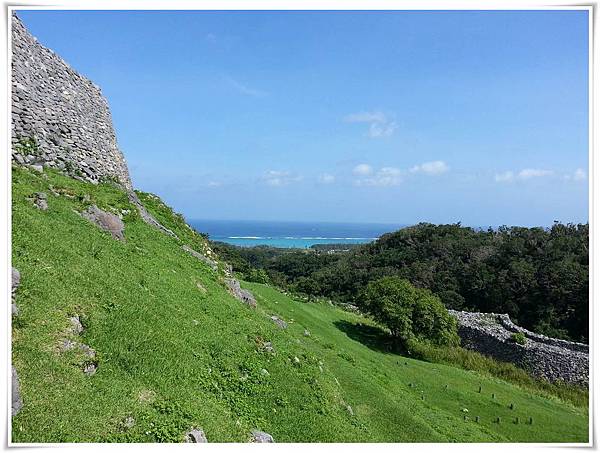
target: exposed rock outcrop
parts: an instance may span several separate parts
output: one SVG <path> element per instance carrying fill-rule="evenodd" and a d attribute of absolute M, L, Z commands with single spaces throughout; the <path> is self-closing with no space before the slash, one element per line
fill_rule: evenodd
<path fill-rule="evenodd" d="M 18 375 L 13 365 L 12 370 L 12 416 L 16 416 L 23 406 L 23 401 L 20 392 L 20 385 Z"/>
<path fill-rule="evenodd" d="M 205 263 L 211 267 L 215 272 L 218 268 L 217 262 L 205 256 L 186 245 L 182 245 L 182 249 L 199 260 Z"/>
<path fill-rule="evenodd" d="M 186 433 L 186 442 L 189 443 L 208 443 L 207 439 L 203 430 L 201 429 L 191 429 L 190 431 Z"/>
<path fill-rule="evenodd" d="M 270 319 L 279 327 L 283 329 L 285 329 L 288 327 L 287 323 L 278 317 L 276 316 L 271 316 Z"/>
<path fill-rule="evenodd" d="M 239 281 L 233 278 L 229 278 L 225 280 L 225 282 L 228 289 L 231 294 L 238 299 L 253 308 L 256 308 L 257 304 L 253 294 L 249 291 L 241 288 Z"/>
<path fill-rule="evenodd" d="M 48 209 L 47 196 L 47 194 L 42 192 L 37 192 L 33 194 L 33 195 L 30 199 L 33 203 L 35 207 L 39 209 L 44 211 Z"/>
<path fill-rule="evenodd" d="M 259 443 L 273 443 L 275 442 L 272 436 L 269 434 L 265 432 L 257 430 L 253 430 L 251 434 L 252 434 L 252 442 Z"/>
<path fill-rule="evenodd" d="M 518 366 L 528 371 L 535 376 L 546 379 L 551 382 L 560 381 L 587 386 L 589 377 L 589 345 L 551 338 L 531 332 L 514 324 L 507 314 L 483 313 L 474 313 L 449 310 L 458 320 L 459 327 L 458 331 L 463 347 L 474 350 L 502 361 L 513 363 Z M 525 340 L 523 345 L 515 341 L 514 334 L 522 334 Z"/>
<path fill-rule="evenodd" d="M 12 267 L 11 286 L 11 307 L 12 315 L 16 316 L 19 313 L 18 308 L 15 302 L 15 295 L 20 283 L 20 272 L 16 268 Z"/>
<path fill-rule="evenodd" d="M 91 222 L 94 223 L 102 229 L 110 233 L 114 239 L 125 241 L 124 233 L 125 225 L 119 217 L 111 213 L 106 212 L 100 209 L 96 205 L 92 205 L 80 214 L 85 218 Z"/>
<path fill-rule="evenodd" d="M 176 234 L 171 230 L 165 227 L 156 220 L 146 209 L 135 192 L 129 189 L 128 194 L 129 201 L 136 206 L 141 217 L 144 222 L 158 229 L 164 233 L 175 238 L 178 238 Z"/>

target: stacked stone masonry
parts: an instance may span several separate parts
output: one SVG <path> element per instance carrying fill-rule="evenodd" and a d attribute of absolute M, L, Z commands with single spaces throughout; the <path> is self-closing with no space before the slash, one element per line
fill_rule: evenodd
<path fill-rule="evenodd" d="M 39 44 L 36 39 L 27 31 L 21 21 L 13 14 L 12 25 L 12 159 L 22 165 L 41 165 L 60 169 L 73 176 L 96 183 L 104 179 L 115 179 L 128 189 L 131 189 L 131 182 L 125 159 L 118 147 L 108 104 L 98 87 L 75 71 L 55 53 Z M 32 138 L 37 144 L 37 149 L 31 146 Z"/>
<path fill-rule="evenodd" d="M 459 334 L 463 347 L 471 349 L 499 360 L 512 363 L 528 371 L 535 376 L 546 379 L 551 382 L 562 381 L 587 387 L 589 376 L 589 345 L 551 338 L 531 332 L 514 324 L 507 314 L 483 313 L 474 313 L 449 310 L 452 315 L 457 318 Z M 522 345 L 516 342 L 513 335 L 518 333 L 523 334 L 526 342 Z"/>

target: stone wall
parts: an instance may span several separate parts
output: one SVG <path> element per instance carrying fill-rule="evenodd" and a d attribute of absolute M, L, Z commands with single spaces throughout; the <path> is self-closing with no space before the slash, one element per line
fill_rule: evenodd
<path fill-rule="evenodd" d="M 12 27 L 12 159 L 22 165 L 39 165 L 58 168 L 73 176 L 96 183 L 104 178 L 116 179 L 127 188 L 131 190 L 131 182 L 125 159 L 118 147 L 107 100 L 102 96 L 100 89 L 89 80 L 76 72 L 55 53 L 39 44 L 36 39 L 27 31 L 21 21 L 13 14 Z"/>
<path fill-rule="evenodd" d="M 458 319 L 459 333 L 463 347 L 474 350 L 499 360 L 512 363 L 528 371 L 535 376 L 547 379 L 552 382 L 561 380 L 570 383 L 587 386 L 589 377 L 589 345 L 550 338 L 529 331 L 514 324 L 506 314 L 464 312 L 449 310 L 450 313 Z M 525 338 L 525 344 L 521 345 L 513 340 L 514 333 L 522 333 Z"/>

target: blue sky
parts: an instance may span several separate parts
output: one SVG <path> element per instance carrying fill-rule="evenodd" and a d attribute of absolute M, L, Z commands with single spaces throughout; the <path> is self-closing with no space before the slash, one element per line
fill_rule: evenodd
<path fill-rule="evenodd" d="M 588 20 L 586 11 L 429 12 L 251 12 L 22 11 L 19 15 L 35 37 L 100 86 L 109 102 L 120 147 L 125 154 L 136 188 L 156 193 L 189 219 L 238 219 L 412 223 L 426 221 L 437 223 L 460 222 L 466 225 L 549 225 L 555 220 L 580 223 L 588 221 Z"/>

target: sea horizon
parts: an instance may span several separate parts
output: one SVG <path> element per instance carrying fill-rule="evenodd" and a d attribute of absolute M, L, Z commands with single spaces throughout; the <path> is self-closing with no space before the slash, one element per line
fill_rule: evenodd
<path fill-rule="evenodd" d="M 408 224 L 344 222 L 334 222 L 322 221 L 318 222 L 304 221 L 271 221 L 249 220 L 211 220 L 193 219 L 189 221 L 192 226 L 198 230 L 209 235 L 210 240 L 245 247 L 250 247 L 263 245 L 281 248 L 309 248 L 313 245 L 322 244 L 362 244 L 372 242 L 384 234 L 409 226 Z"/>

